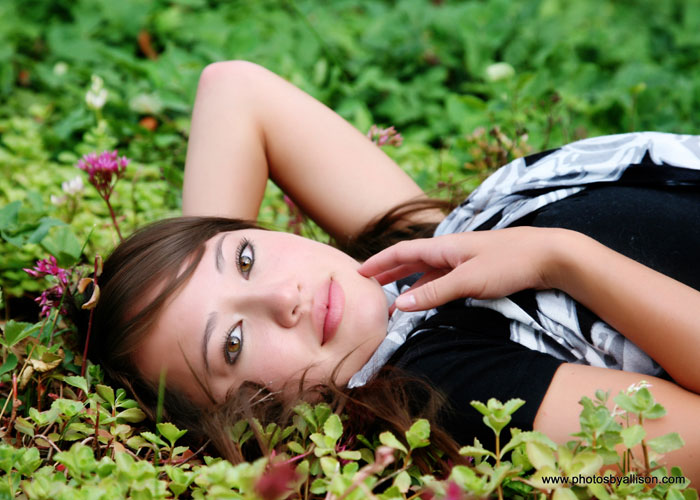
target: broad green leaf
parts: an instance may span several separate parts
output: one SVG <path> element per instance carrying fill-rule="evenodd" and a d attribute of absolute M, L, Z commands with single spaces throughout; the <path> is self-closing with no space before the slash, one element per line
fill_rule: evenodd
<path fill-rule="evenodd" d="M 4 330 L 4 340 L 3 344 L 7 347 L 11 347 L 40 329 L 41 325 L 40 323 L 35 324 L 23 322 L 18 322 L 10 319 L 5 325 Z"/>
<path fill-rule="evenodd" d="M 360 460 L 362 457 L 361 453 L 358 451 L 345 450 L 345 451 L 338 452 L 338 456 L 343 459 L 346 460 Z"/>
<path fill-rule="evenodd" d="M 385 431 L 380 434 L 379 439 L 382 444 L 391 448 L 399 450 L 404 453 L 408 453 L 405 447 L 390 431 Z"/>
<path fill-rule="evenodd" d="M 343 428 L 342 423 L 340 417 L 336 414 L 332 414 L 326 418 L 323 426 L 325 435 L 331 437 L 335 442 L 341 437 L 343 432 Z"/>
<path fill-rule="evenodd" d="M 71 265 L 80 257 L 81 249 L 81 244 L 73 232 L 69 225 L 51 227 L 48 232 L 47 236 L 42 239 L 41 244 L 49 253 L 55 256 L 61 265 Z"/>
<path fill-rule="evenodd" d="M 4 363 L 0 367 L 0 375 L 8 372 L 12 370 L 16 367 L 18 363 L 18 359 L 14 353 L 9 353 Z"/>
<path fill-rule="evenodd" d="M 401 493 L 407 493 L 411 485 L 411 479 L 409 475 L 406 471 L 403 471 L 397 475 L 393 481 L 393 485 L 397 487 Z"/>
<path fill-rule="evenodd" d="M 570 488 L 557 488 L 554 492 L 552 496 L 552 500 L 578 500 L 578 498 Z"/>
<path fill-rule="evenodd" d="M 186 434 L 187 430 L 181 430 L 177 428 L 174 424 L 167 422 L 163 423 L 158 423 L 157 428 L 160 433 L 163 437 L 169 441 L 171 446 L 174 446 L 177 440 Z"/>
<path fill-rule="evenodd" d="M 117 414 L 116 417 L 123 420 L 127 422 L 134 423 L 140 422 L 146 418 L 146 416 L 144 412 L 138 408 L 129 408 Z"/>
<path fill-rule="evenodd" d="M 553 450 L 541 443 L 537 442 L 528 442 L 526 445 L 526 450 L 528 458 L 532 465 L 538 470 L 545 468 L 553 470 L 556 470 L 556 464 Z"/>
<path fill-rule="evenodd" d="M 320 457 L 320 464 L 322 469 L 325 476 L 329 478 L 335 475 L 340 470 L 339 463 L 334 457 Z"/>
<path fill-rule="evenodd" d="M 167 445 L 160 437 L 153 433 L 149 431 L 145 431 L 140 433 L 140 435 L 148 441 L 154 444 L 161 446 L 167 446 Z"/>
<path fill-rule="evenodd" d="M 633 425 L 629 427 L 622 430 L 621 433 L 624 445 L 628 448 L 632 448 L 641 442 L 646 436 L 646 432 L 644 428 L 640 425 Z"/>
<path fill-rule="evenodd" d="M 114 407 L 115 401 L 115 397 L 113 388 L 98 383 L 95 387 L 95 392 L 105 401 L 109 404 L 110 409 Z"/>
<path fill-rule="evenodd" d="M 430 425 L 427 419 L 420 419 L 413 423 L 409 430 L 405 433 L 407 441 L 411 450 L 431 445 L 430 444 L 429 438 L 430 436 Z"/>
<path fill-rule="evenodd" d="M 664 454 L 680 448 L 684 446 L 684 442 L 678 433 L 673 432 L 646 441 L 647 445 L 654 451 L 658 453 Z"/>
<path fill-rule="evenodd" d="M 89 392 L 87 382 L 85 378 L 80 376 L 68 376 L 63 379 L 66 383 L 82 390 L 86 394 Z"/>

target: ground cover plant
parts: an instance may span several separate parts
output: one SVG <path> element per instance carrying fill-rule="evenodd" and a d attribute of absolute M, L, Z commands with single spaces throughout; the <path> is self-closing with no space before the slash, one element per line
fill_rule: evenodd
<path fill-rule="evenodd" d="M 426 189 L 447 184 L 447 195 L 465 195 L 495 168 L 513 158 L 587 136 L 646 129 L 698 134 L 700 10 L 683 0 L 629 2 L 536 0 L 521 1 L 340 0 L 335 2 L 276 0 L 225 2 L 198 0 L 101 0 L 24 2 L 12 0 L 0 3 L 0 292 L 2 312 L 0 346 L 0 498 L 174 497 L 275 498 L 457 498 L 483 496 L 621 497 L 697 498 L 684 482 L 651 486 L 639 483 L 542 484 L 546 475 L 595 477 L 602 464 L 618 463 L 621 473 L 681 477 L 682 471 L 653 468 L 654 453 L 664 453 L 681 444 L 677 435 L 649 441 L 635 421 L 662 417 L 663 411 L 645 387 L 634 387 L 624 394 L 582 399 L 581 432 L 573 445 L 557 446 L 540 434 L 502 431 L 518 402 L 484 402 L 474 410 L 484 413 L 486 424 L 501 435 L 499 450 L 465 447 L 470 466 L 455 466 L 448 477 L 421 475 L 412 461 L 412 450 L 429 445 L 429 425 L 419 420 L 405 437 L 386 434 L 357 438 L 351 447 L 343 430 L 344 416 L 332 414 L 327 406 L 300 405 L 293 426 L 252 428 L 256 422 L 235 424 L 230 433 L 239 446 L 256 430 L 269 437 L 271 454 L 256 462 L 234 466 L 183 444 L 184 432 L 167 422 L 145 423 L 143 413 L 122 389 L 105 385 L 99 367 L 85 364 L 63 309 L 67 294 L 80 293 L 101 255 L 140 224 L 178 213 L 189 118 L 199 72 L 211 61 L 246 58 L 272 69 L 335 109 L 390 155 Z M 263 202 L 261 218 L 266 225 L 322 238 L 326 237 L 273 187 Z M 645 453 L 612 450 L 617 443 Z"/>

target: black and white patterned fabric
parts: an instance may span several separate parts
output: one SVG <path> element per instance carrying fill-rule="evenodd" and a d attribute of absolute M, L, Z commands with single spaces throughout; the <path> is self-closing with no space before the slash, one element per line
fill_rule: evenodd
<path fill-rule="evenodd" d="M 551 151 L 515 160 L 496 171 L 439 225 L 435 232 L 435 236 L 467 231 L 504 228 L 545 206 L 597 185 L 680 186 L 700 186 L 700 136 L 680 135 L 651 132 L 642 132 L 599 137 L 582 140 Z M 510 320 L 510 339 L 526 347 L 549 354 L 564 361 L 657 375 L 664 371 L 648 355 L 603 321 L 579 321 L 579 304 L 558 289 L 517 294 L 496 300 L 465 299 L 465 307 L 481 307 L 495 310 Z M 381 368 L 412 331 L 420 332 L 420 323 L 434 314 L 436 310 L 411 313 L 396 310 L 390 319 L 387 336 L 365 366 L 350 379 L 349 387 L 361 386 Z M 389 302 L 408 287 L 407 283 L 397 282 L 384 286 Z"/>

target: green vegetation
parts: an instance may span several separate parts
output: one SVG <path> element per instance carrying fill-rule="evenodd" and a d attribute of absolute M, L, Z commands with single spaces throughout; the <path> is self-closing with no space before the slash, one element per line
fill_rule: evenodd
<path fill-rule="evenodd" d="M 408 436 L 369 436 L 348 447 L 341 416 L 332 415 L 326 406 L 300 406 L 293 427 L 259 429 L 269 437 L 277 458 L 234 466 L 178 444 L 183 434 L 171 424 L 147 425 L 139 408 L 122 389 L 105 386 L 98 366 L 83 367 L 70 324 L 61 314 L 62 296 L 92 270 L 96 253 L 106 255 L 119 238 L 144 223 L 178 213 L 189 118 L 199 73 L 211 61 L 245 58 L 268 67 L 332 107 L 362 131 L 394 126 L 404 139 L 400 147 L 381 146 L 425 188 L 461 181 L 456 189 L 469 193 L 491 170 L 515 157 L 588 136 L 646 129 L 698 133 L 700 101 L 700 11 L 693 1 L 527 0 L 439 1 L 339 0 L 331 2 L 304 0 L 219 1 L 215 0 L 42 0 L 34 2 L 0 1 L 0 305 L 3 315 L 0 343 L 0 498 L 175 497 L 284 498 L 286 483 L 302 498 L 378 498 L 461 497 L 463 490 L 479 495 L 522 497 L 552 488 L 557 499 L 592 496 L 602 499 L 631 496 L 679 499 L 698 497 L 682 483 L 651 488 L 627 484 L 545 488 L 540 479 L 550 471 L 563 475 L 594 474 L 602 463 L 620 463 L 620 470 L 648 474 L 650 462 L 611 451 L 616 442 L 631 447 L 645 440 L 640 426 L 619 427 L 602 400 L 584 400 L 579 447 L 556 447 L 543 436 L 522 432 L 494 453 L 470 446 L 471 466 L 456 466 L 449 477 L 440 480 L 418 474 L 410 452 L 429 443 L 429 428 L 419 420 Z M 116 149 L 132 162 L 108 180 L 109 203 L 89 182 L 88 174 L 76 168 L 83 155 Z M 299 225 L 297 212 L 272 188 L 263 203 L 262 220 L 269 225 L 316 235 L 312 224 Z M 614 399 L 621 410 L 650 419 L 663 413 L 644 387 Z M 495 432 L 517 403 L 478 406 Z M 644 442 L 648 450 L 662 453 L 681 444 L 673 435 L 664 440 Z M 240 423 L 230 431 L 238 445 L 251 436 L 250 424 Z"/>

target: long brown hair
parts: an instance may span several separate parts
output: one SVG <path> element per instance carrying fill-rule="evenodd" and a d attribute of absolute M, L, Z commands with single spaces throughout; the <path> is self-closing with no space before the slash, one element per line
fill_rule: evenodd
<path fill-rule="evenodd" d="M 151 419 L 155 419 L 158 387 L 151 381 L 145 380 L 133 360 L 133 354 L 139 343 L 151 330 L 167 300 L 187 282 L 201 260 L 207 241 L 218 233 L 260 227 L 248 221 L 215 217 L 181 217 L 155 222 L 137 231 L 115 249 L 106 261 L 99 281 L 101 296 L 94 313 L 88 356 L 92 362 L 101 365 L 109 381 L 123 386 L 130 390 Z M 174 388 L 167 387 L 162 417 L 189 429 L 194 438 L 208 436 L 222 456 L 234 462 L 252 458 L 251 454 L 268 453 L 268 445 L 260 435 L 244 449 L 233 444 L 229 438 L 228 428 L 239 419 L 274 422 L 284 425 L 291 419 L 293 402 L 310 396 L 328 402 L 337 411 L 344 410 L 351 418 L 346 426 L 350 432 L 368 435 L 377 430 L 388 429 L 402 436 L 416 418 L 423 417 L 435 422 L 444 400 L 424 382 L 410 377 L 391 367 L 386 367 L 365 386 L 350 390 L 337 386 L 334 381 L 339 365 L 326 383 L 307 389 L 300 380 L 294 400 L 276 397 L 264 387 L 246 382 L 236 391 L 229 394 L 224 403 L 216 404 L 211 396 L 213 408 L 202 411 Z M 400 240 L 431 235 L 436 224 L 410 222 L 414 214 L 423 210 L 448 207 L 448 203 L 437 200 L 423 200 L 400 205 L 369 225 L 361 235 L 338 246 L 355 258 L 362 259 Z M 457 444 L 444 432 L 434 425 L 430 442 L 454 461 L 460 461 Z M 80 331 L 85 332 L 86 322 L 85 318 L 77 323 Z M 428 469 L 428 463 L 417 456 L 417 462 Z"/>

